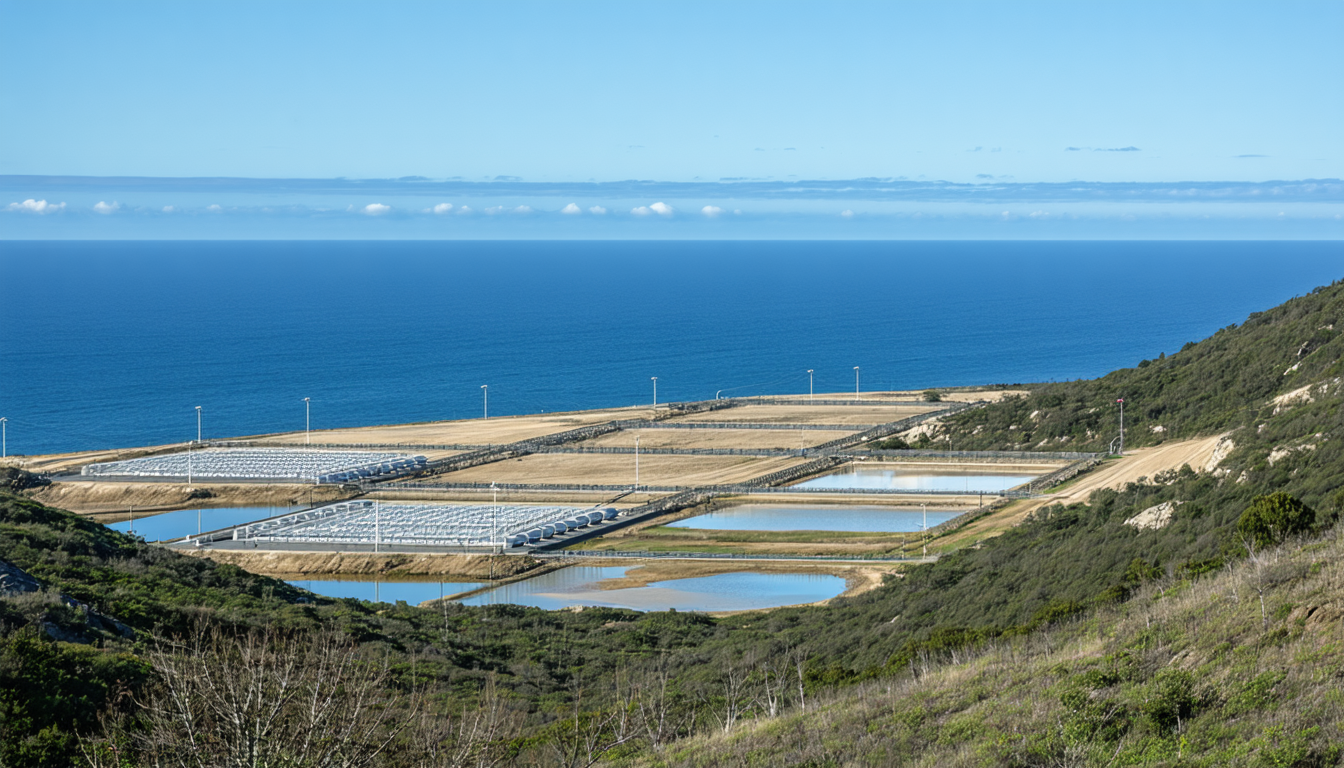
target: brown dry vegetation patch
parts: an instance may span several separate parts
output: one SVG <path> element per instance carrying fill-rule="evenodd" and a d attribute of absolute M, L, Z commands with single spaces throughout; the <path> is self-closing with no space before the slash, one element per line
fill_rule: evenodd
<path fill-rule="evenodd" d="M 295 484 L 208 484 L 97 482 L 52 483 L 28 492 L 29 496 L 42 503 L 81 514 L 109 514 L 101 522 L 110 522 L 127 517 L 132 506 L 137 514 L 185 509 L 249 506 L 290 506 L 349 498 L 351 494 L 336 486 L 319 486 Z M 192 496 L 204 492 L 209 496 Z"/>

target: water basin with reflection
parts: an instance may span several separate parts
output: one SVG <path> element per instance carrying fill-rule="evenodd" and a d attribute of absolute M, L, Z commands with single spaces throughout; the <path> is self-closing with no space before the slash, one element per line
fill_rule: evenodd
<path fill-rule="evenodd" d="M 677 610 L 710 612 L 759 609 L 816 602 L 837 596 L 845 590 L 845 581 L 839 577 L 821 574 L 802 574 L 738 572 L 656 582 L 643 587 L 606 590 L 598 588 L 598 582 L 623 576 L 628 567 L 571 566 L 526 580 L 505 585 L 463 600 L 468 605 L 507 603 L 550 609 L 559 609 L 577 605 L 628 608 L 641 611 Z"/>
<path fill-rule="evenodd" d="M 243 507 L 184 510 L 160 513 L 134 519 L 108 524 L 109 528 L 123 532 L 133 532 L 147 541 L 164 541 L 183 538 L 200 532 L 211 531 L 264 519 L 305 508 L 279 506 L 275 507 Z"/>
<path fill-rule="evenodd" d="M 485 585 L 478 582 L 446 582 L 442 581 L 357 579 L 348 577 L 339 579 L 303 579 L 287 580 L 290 584 L 329 598 L 355 598 L 373 602 L 394 603 L 398 601 L 404 601 L 412 605 L 473 590 Z"/>
<path fill-rule="evenodd" d="M 666 527 L 708 530 L 741 531 L 825 531 L 850 532 L 915 532 L 923 530 L 925 518 L 921 510 L 876 506 L 850 505 L 800 505 L 744 504 L 669 523 Z M 930 510 L 927 515 L 927 526 L 932 527 L 958 516 L 961 512 Z"/>
<path fill-rule="evenodd" d="M 951 491 L 996 493 L 1030 481 L 1040 475 L 1017 472 L 995 472 L 978 469 L 974 472 L 940 471 L 928 469 L 856 466 L 843 471 L 814 478 L 797 484 L 797 488 Z"/>

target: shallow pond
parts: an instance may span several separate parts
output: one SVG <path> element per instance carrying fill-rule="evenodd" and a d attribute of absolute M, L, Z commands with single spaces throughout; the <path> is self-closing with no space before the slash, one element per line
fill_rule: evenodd
<path fill-rule="evenodd" d="M 132 532 L 148 541 L 163 541 L 181 538 L 201 532 L 216 530 L 267 518 L 304 508 L 279 506 L 275 507 L 242 507 L 184 510 L 160 513 L 106 525 L 111 529 L 123 532 Z"/>
<path fill-rule="evenodd" d="M 895 468 L 889 467 L 856 467 L 804 481 L 793 487 L 824 489 L 927 490 L 995 493 L 1027 482 L 1040 475 L 1017 472 L 994 472 L 986 471 L 966 472 Z"/>
<path fill-rule="evenodd" d="M 758 609 L 815 602 L 837 596 L 845 590 L 845 579 L 830 575 L 739 572 L 657 582 L 647 586 L 608 590 L 597 588 L 598 581 L 622 577 L 629 568 L 573 566 L 502 586 L 461 601 L 469 606 L 505 603 L 555 609 L 578 605 L 626 608 L 642 611 L 678 610 L 683 611 L 725 611 Z"/>
<path fill-rule="evenodd" d="M 827 531 L 850 532 L 916 532 L 923 529 L 925 518 L 921 511 L 878 506 L 846 505 L 794 505 L 746 504 L 727 508 L 670 523 L 665 527 L 710 530 L 741 531 Z M 962 512 L 928 511 L 927 525 L 931 527 L 958 516 Z"/>
<path fill-rule="evenodd" d="M 455 582 L 408 580 L 382 580 L 344 578 L 340 579 L 288 580 L 290 584 L 329 598 L 354 598 L 374 602 L 394 603 L 398 601 L 404 601 L 412 605 L 477 589 L 486 584 L 477 582 Z"/>

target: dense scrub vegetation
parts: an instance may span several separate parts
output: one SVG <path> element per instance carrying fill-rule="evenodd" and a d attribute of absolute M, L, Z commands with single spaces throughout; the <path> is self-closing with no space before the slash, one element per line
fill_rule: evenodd
<path fill-rule="evenodd" d="M 184 687 L 246 665 L 228 684 L 252 686 L 252 701 L 274 701 L 274 728 L 254 751 L 271 764 L 317 764 L 328 758 L 301 734 L 330 734 L 319 714 L 293 702 L 334 690 L 367 697 L 355 729 L 327 746 L 365 765 L 586 765 L 596 759 L 691 765 L 759 764 L 795 729 L 830 746 L 779 759 L 785 765 L 936 763 L 954 753 L 963 764 L 1085 764 L 1109 750 L 1120 764 L 1184 760 L 1193 752 L 1247 764 L 1280 753 L 1289 765 L 1332 764 L 1321 740 L 1338 734 L 1334 714 L 1290 725 L 1273 720 L 1265 702 L 1287 690 L 1257 667 L 1265 639 L 1275 626 L 1293 636 L 1275 596 L 1278 573 L 1267 548 L 1330 529 L 1344 504 L 1344 445 L 1334 312 L 1344 304 L 1339 284 L 1260 315 L 1172 356 L 1092 382 L 1048 385 L 1021 399 L 958 414 L 951 421 L 956 447 L 1105 446 L 1105 403 L 1121 395 L 1136 405 L 1132 443 L 1229 430 L 1232 449 L 1215 473 L 1185 468 L 1091 496 L 1087 504 L 1048 507 L 1008 532 L 914 569 L 876 590 L 822 606 L 724 617 L 602 609 L 551 612 L 512 606 L 427 608 L 324 599 L 242 570 L 169 552 L 18 496 L 0 494 L 0 558 L 39 579 L 44 588 L 0 598 L 0 766 L 143 765 L 181 755 L 174 744 L 190 740 L 201 765 L 232 764 L 237 746 L 207 689 Z M 1216 640 L 1131 632 L 1140 600 L 1197 592 L 1241 562 L 1258 574 L 1254 587 L 1238 588 Z M 947 686 L 920 699 L 913 685 L 945 662 L 1027 653 L 1035 667 L 964 668 L 968 687 Z M 823 700 L 884 738 L 872 752 L 854 752 L 865 740 L 826 730 L 809 716 Z M 1319 675 L 1291 677 L 1293 692 L 1336 677 L 1332 653 L 1293 657 Z M 1165 501 L 1176 505 L 1173 522 L 1159 530 L 1137 530 L 1123 522 Z M 1173 666 L 1151 650 L 1229 644 Z M 741 744 L 687 739 L 753 722 Z M 1064 661 L 1053 657 L 1062 625 L 1081 649 Z M 890 692 L 878 712 L 843 691 Z M 1265 632 L 1245 630 L 1240 611 L 1257 611 Z M 1243 752 L 1227 751 L 1232 737 L 1261 740 Z M 1236 675 L 1200 676 L 1229 658 Z M 1235 710 L 1239 725 L 1223 733 L 1214 725 Z M 1022 692 L 1023 699 L 996 699 L 999 687 Z M 1105 641 L 1112 620 L 1130 632 Z M 1308 385 L 1304 393 L 1272 403 L 1273 397 Z M 976 744 L 971 752 L 947 752 L 958 744 Z M 346 698 L 328 712 L 350 712 Z M 323 659 L 344 659 L 337 673 Z"/>
<path fill-rule="evenodd" d="M 1137 367 L 1118 370 L 1098 379 L 1038 385 L 1026 396 L 1010 398 L 991 407 L 964 412 L 947 419 L 954 446 L 961 449 L 1105 450 L 1119 433 L 1117 399 L 1125 399 L 1126 445 L 1150 445 L 1174 438 L 1216 433 L 1251 423 L 1254 413 L 1274 396 L 1340 376 L 1344 341 L 1344 326 L 1335 327 L 1344 316 L 1344 282 L 1337 282 L 1269 310 L 1252 314 L 1241 326 L 1230 325 L 1200 343 L 1189 342 L 1178 353 L 1140 362 Z"/>

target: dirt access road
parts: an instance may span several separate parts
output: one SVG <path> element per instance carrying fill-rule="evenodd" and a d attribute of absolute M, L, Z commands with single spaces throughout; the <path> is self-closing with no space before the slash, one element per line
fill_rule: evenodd
<path fill-rule="evenodd" d="M 1103 488 L 1118 489 L 1143 477 L 1149 478 L 1168 470 L 1176 470 L 1187 464 L 1196 471 L 1209 471 L 1217 444 L 1225 435 L 1182 441 L 1128 451 L 1124 457 L 1109 461 L 1055 492 L 1009 504 L 1000 511 L 952 532 L 939 540 L 939 549 L 963 545 L 966 541 L 987 538 L 1019 524 L 1033 511 L 1052 504 L 1071 504 L 1085 502 L 1093 491 Z"/>

